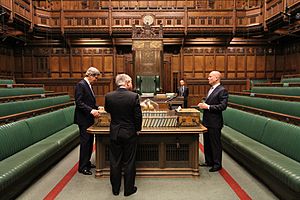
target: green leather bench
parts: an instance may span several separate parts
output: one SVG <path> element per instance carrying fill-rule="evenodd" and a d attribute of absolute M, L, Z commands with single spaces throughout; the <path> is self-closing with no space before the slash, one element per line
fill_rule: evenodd
<path fill-rule="evenodd" d="M 300 77 L 297 77 L 293 78 L 282 78 L 281 81 L 283 83 L 300 83 Z"/>
<path fill-rule="evenodd" d="M 66 103 L 70 101 L 70 96 L 68 95 L 63 95 L 61 96 L 49 97 L 45 98 L 30 100 L 23 101 L 19 101 L 3 103 L 0 104 L 0 117 L 14 114 L 32 110 L 42 108 L 59 104 Z"/>
<path fill-rule="evenodd" d="M 225 125 L 222 131 L 222 143 L 225 151 L 240 162 L 267 185 L 270 189 L 282 199 L 300 199 L 300 144 L 300 127 L 242 111 L 228 107 L 227 110 L 223 112 Z"/>
<path fill-rule="evenodd" d="M 286 101 L 282 100 L 268 99 L 263 98 L 246 96 L 234 95 L 230 94 L 229 97 L 229 102 L 252 107 L 271 111 L 289 115 L 296 116 L 300 117 L 300 102 Z"/>
<path fill-rule="evenodd" d="M 273 94 L 283 95 L 296 96 L 300 96 L 300 87 L 253 87 L 251 90 L 252 93 L 256 93 Z"/>
<path fill-rule="evenodd" d="M 27 87 L 23 88 L 0 88 L 0 97 L 15 96 L 21 95 L 38 94 L 44 94 L 45 92 L 44 88 L 34 87 Z"/>
<path fill-rule="evenodd" d="M 0 84 L 14 84 L 14 80 L 8 79 L 0 79 Z"/>
<path fill-rule="evenodd" d="M 58 161 L 79 143 L 79 130 L 77 125 L 73 124 L 75 106 L 72 106 L 67 108 L 23 120 L 5 125 L 0 126 L 0 199 L 13 199 L 25 189 L 31 182 L 52 165 Z"/>

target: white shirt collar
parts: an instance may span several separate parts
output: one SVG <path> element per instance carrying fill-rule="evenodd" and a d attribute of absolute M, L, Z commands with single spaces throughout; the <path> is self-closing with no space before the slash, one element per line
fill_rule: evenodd
<path fill-rule="evenodd" d="M 220 83 L 218 83 L 214 85 L 210 88 L 214 89 L 220 85 Z"/>
<path fill-rule="evenodd" d="M 89 87 L 91 87 L 90 81 L 89 83 L 87 76 L 86 78 L 85 76 L 84 80 L 88 83 Z"/>

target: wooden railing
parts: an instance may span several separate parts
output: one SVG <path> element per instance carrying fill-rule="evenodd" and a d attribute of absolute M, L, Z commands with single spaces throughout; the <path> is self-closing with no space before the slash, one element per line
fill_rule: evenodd
<path fill-rule="evenodd" d="M 45 8 L 34 6 L 32 0 L 1 0 L 1 6 L 7 11 L 8 16 L 14 17 L 36 28 L 56 28 L 62 31 L 77 31 L 88 30 L 103 31 L 107 33 L 121 30 L 131 32 L 132 23 L 138 26 L 143 24 L 142 18 L 144 14 L 148 12 L 155 15 L 154 26 L 158 26 L 162 23 L 167 32 L 172 30 L 177 32 L 181 28 L 186 32 L 204 31 L 209 32 L 213 30 L 224 32 L 235 32 L 238 28 L 242 31 L 257 30 L 257 26 L 263 26 L 273 19 L 283 18 L 281 12 L 285 12 L 286 6 L 290 9 L 298 9 L 300 2 L 296 0 L 289 0 L 285 1 L 279 0 L 269 0 L 265 3 L 254 5 L 239 4 L 239 2 L 232 1 L 227 3 L 223 0 L 212 1 L 213 3 L 202 4 L 197 1 L 174 1 L 174 5 L 168 4 L 164 6 L 158 5 L 154 5 L 152 1 L 148 1 L 148 5 L 137 5 L 133 4 L 123 5 L 115 5 L 115 1 L 102 2 L 97 6 L 97 10 L 90 7 L 74 9 L 68 8 L 69 4 L 71 5 L 72 1 L 61 1 Z"/>

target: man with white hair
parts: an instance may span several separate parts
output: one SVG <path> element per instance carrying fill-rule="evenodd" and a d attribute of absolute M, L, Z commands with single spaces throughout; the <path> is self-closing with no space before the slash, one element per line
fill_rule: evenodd
<path fill-rule="evenodd" d="M 126 74 L 118 74 L 116 80 L 117 90 L 109 93 L 105 97 L 105 110 L 111 115 L 110 134 L 110 147 L 109 151 L 110 167 L 110 183 L 111 181 L 113 195 L 119 195 L 122 176 L 121 172 L 123 166 L 124 172 L 124 196 L 129 196 L 137 192 L 137 188 L 135 185 L 136 168 L 135 163 L 136 159 L 137 137 L 137 132 L 141 130 L 142 122 L 142 114 L 138 94 L 131 91 L 132 89 L 132 78 Z"/>
<path fill-rule="evenodd" d="M 210 172 L 218 171 L 222 169 L 222 155 L 221 134 L 221 130 L 223 126 L 223 120 L 222 113 L 227 107 L 228 97 L 228 93 L 226 89 L 221 85 L 221 73 L 218 71 L 211 71 L 208 77 L 209 84 L 213 87 L 211 87 L 205 100 L 205 102 L 198 104 L 199 108 L 204 109 L 203 115 L 203 119 L 202 121 L 203 125 L 207 127 L 208 131 L 207 133 L 204 133 L 204 145 L 205 163 L 199 166 L 207 166 L 211 167 Z"/>
<path fill-rule="evenodd" d="M 79 165 L 78 172 L 87 175 L 92 175 L 90 169 L 96 167 L 90 161 L 92 153 L 93 147 L 94 135 L 86 133 L 87 128 L 94 124 L 94 118 L 99 117 L 99 113 L 97 110 L 98 106 L 96 104 L 96 100 L 95 95 L 92 89 L 92 85 L 96 82 L 100 74 L 99 70 L 94 67 L 90 67 L 86 72 L 84 79 L 77 83 L 75 90 L 75 101 L 76 105 L 74 119 L 74 124 L 78 124 L 80 132 L 80 146 Z"/>

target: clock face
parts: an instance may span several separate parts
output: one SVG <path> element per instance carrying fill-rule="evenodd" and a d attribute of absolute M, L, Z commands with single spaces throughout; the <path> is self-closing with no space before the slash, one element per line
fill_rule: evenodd
<path fill-rule="evenodd" d="M 152 15 L 145 15 L 143 18 L 144 25 L 145 24 L 151 25 L 154 21 L 154 19 Z"/>

